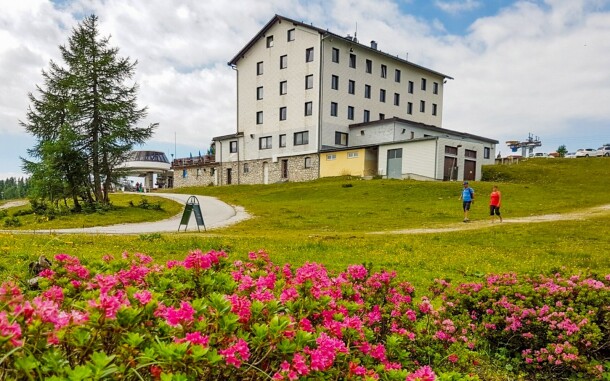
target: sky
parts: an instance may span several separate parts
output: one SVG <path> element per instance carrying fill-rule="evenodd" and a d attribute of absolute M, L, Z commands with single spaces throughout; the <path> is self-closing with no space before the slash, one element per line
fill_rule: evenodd
<path fill-rule="evenodd" d="M 276 14 L 304 22 L 340 35 L 355 34 L 363 45 L 375 39 L 380 50 L 453 77 L 444 87 L 443 127 L 499 140 L 498 151 L 504 156 L 511 153 L 505 142 L 509 140 L 527 140 L 529 133 L 543 141 L 537 152 L 550 152 L 565 144 L 569 152 L 581 148 L 596 148 L 610 141 L 610 0 L 314 0 L 171 0 L 0 0 L 0 164 L 0 179 L 23 176 L 20 157 L 25 157 L 36 141 L 21 126 L 29 105 L 28 93 L 36 94 L 36 87 L 43 84 L 41 72 L 47 69 L 51 60 L 63 65 L 59 51 L 83 17 L 92 14 L 99 16 L 100 35 L 110 37 L 110 45 L 119 48 L 119 56 L 137 60 L 135 80 L 139 86 L 138 105 L 148 107 L 148 115 L 139 125 L 159 123 L 154 135 L 145 145 L 135 148 L 164 151 L 167 156 L 186 157 L 207 151 L 213 137 L 236 133 L 236 74 L 227 63 Z"/>

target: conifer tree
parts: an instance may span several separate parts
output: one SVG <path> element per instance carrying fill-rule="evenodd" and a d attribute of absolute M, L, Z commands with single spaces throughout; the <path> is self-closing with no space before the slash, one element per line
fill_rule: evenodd
<path fill-rule="evenodd" d="M 66 46 L 59 46 L 64 66 L 51 61 L 48 71 L 43 70 L 44 86 L 37 87 L 40 97 L 29 94 L 31 103 L 22 126 L 37 139 L 37 144 L 27 152 L 41 161 L 35 162 L 23 159 L 24 169 L 38 179 L 55 174 L 54 189 L 59 185 L 75 202 L 75 207 L 79 209 L 78 198 L 88 203 L 109 203 L 108 193 L 112 186 L 124 175 L 118 168 L 135 145 L 143 143 L 153 135 L 154 125 L 137 128 L 137 123 L 146 116 L 146 108 L 137 108 L 137 84 L 131 82 L 137 62 L 119 56 L 118 48 L 109 46 L 109 37 L 99 37 L 98 17 L 91 15 L 83 20 L 74 30 Z M 45 182 L 34 181 L 33 187 L 38 187 Z M 51 196 L 38 189 L 40 195 Z"/>

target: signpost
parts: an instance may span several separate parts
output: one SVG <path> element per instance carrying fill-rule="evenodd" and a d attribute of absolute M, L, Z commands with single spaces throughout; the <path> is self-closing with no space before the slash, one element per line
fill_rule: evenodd
<path fill-rule="evenodd" d="M 195 217 L 198 229 L 200 232 L 199 226 L 203 226 L 205 231 L 207 231 L 204 222 L 200 206 L 198 199 L 194 196 L 190 196 L 187 201 L 185 207 L 180 223 L 178 230 L 179 232 L 182 225 L 185 225 L 185 232 L 187 229 L 189 220 L 192 212 L 194 212 Z"/>

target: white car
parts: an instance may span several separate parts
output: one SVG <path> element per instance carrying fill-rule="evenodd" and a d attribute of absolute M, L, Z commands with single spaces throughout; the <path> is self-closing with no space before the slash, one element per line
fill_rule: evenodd
<path fill-rule="evenodd" d="M 609 157 L 610 155 L 610 145 L 606 145 L 597 149 L 596 156 L 600 156 Z"/>
<path fill-rule="evenodd" d="M 583 157 L 585 157 L 596 156 L 597 152 L 597 151 L 591 148 L 588 148 L 584 149 L 578 149 L 575 155 L 576 158 Z"/>
<path fill-rule="evenodd" d="M 528 156 L 531 158 L 554 158 L 554 157 L 546 153 L 535 153 Z"/>
<path fill-rule="evenodd" d="M 576 153 L 574 152 L 569 152 L 564 155 L 564 158 L 574 158 L 576 157 Z"/>

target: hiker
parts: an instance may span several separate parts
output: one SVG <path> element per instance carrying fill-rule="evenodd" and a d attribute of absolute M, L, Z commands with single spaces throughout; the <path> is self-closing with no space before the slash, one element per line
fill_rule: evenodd
<path fill-rule="evenodd" d="M 468 181 L 463 181 L 463 189 L 459 199 L 463 201 L 462 202 L 464 213 L 464 218 L 463 222 L 468 222 L 470 221 L 468 217 L 469 212 L 471 205 L 474 201 L 474 193 L 475 193 L 473 189 L 469 187 Z"/>
<path fill-rule="evenodd" d="M 493 223 L 495 218 L 494 214 L 499 217 L 499 221 L 502 222 L 502 217 L 500 213 L 501 199 L 501 193 L 498 189 L 498 186 L 494 185 L 492 189 L 492 191 L 490 195 L 490 215 L 491 223 Z"/>

